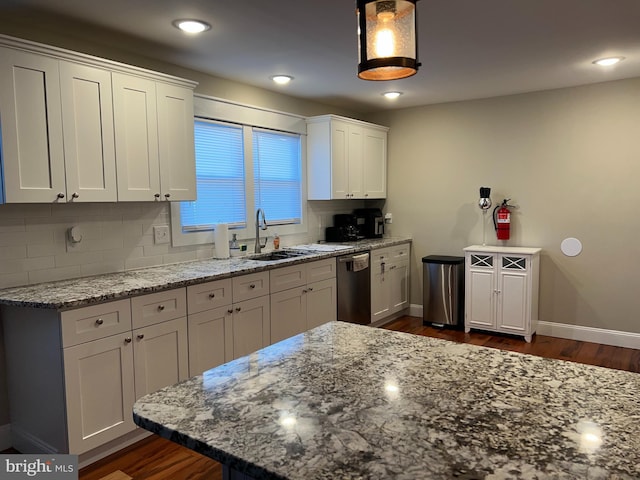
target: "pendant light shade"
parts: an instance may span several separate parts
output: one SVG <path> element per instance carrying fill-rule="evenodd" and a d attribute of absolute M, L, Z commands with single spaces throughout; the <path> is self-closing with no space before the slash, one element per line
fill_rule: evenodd
<path fill-rule="evenodd" d="M 416 11 L 416 0 L 357 0 L 358 33 L 359 39 L 359 54 L 358 77 L 365 80 L 391 80 L 404 78 L 414 75 L 420 65 L 417 60 Z"/>

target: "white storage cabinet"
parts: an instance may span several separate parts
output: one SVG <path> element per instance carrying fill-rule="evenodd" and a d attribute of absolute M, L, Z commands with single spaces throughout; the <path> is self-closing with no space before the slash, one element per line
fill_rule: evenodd
<path fill-rule="evenodd" d="M 95 202 L 177 200 L 194 200 L 196 196 L 195 185 L 195 159 L 193 137 L 193 82 L 82 54 L 0 35 L 0 114 L 2 118 L 0 203 Z"/>
<path fill-rule="evenodd" d="M 271 300 L 271 344 L 275 343 L 330 321 L 337 320 L 336 258 L 330 258 L 311 262 L 270 270 Z"/>
<path fill-rule="evenodd" d="M 367 199 L 386 198 L 387 146 L 388 128 L 347 118 L 329 115 L 307 118 L 308 199 L 313 200 L 346 199 Z"/>
<path fill-rule="evenodd" d="M 465 247 L 465 332 L 475 329 L 522 335 L 528 343 L 537 329 L 538 316 L 539 266 L 540 248 L 483 246 L 476 246 Z"/>
<path fill-rule="evenodd" d="M 409 305 L 410 254 L 410 243 L 378 249 L 371 251 L 371 323 L 393 316 L 396 316 L 405 310 Z"/>

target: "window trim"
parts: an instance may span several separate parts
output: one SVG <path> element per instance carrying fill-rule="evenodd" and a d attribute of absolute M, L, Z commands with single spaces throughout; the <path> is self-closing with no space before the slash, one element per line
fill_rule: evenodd
<path fill-rule="evenodd" d="M 307 195 L 306 122 L 305 117 L 232 102 L 211 97 L 194 95 L 194 120 L 199 119 L 211 121 L 222 124 L 242 125 L 245 145 L 252 145 L 252 129 L 261 129 L 289 134 L 300 135 L 301 172 L 301 223 L 295 224 L 270 226 L 267 231 L 261 232 L 263 236 L 273 237 L 275 233 L 279 235 L 302 234 L 307 233 Z M 245 148 L 245 193 L 247 226 L 243 228 L 231 228 L 229 232 L 237 234 L 238 240 L 255 240 L 255 225 L 253 157 L 253 148 Z M 172 246 L 181 246 L 210 244 L 214 242 L 214 230 L 182 232 L 180 216 L 180 202 L 170 202 L 170 220 L 172 236 Z M 269 223 L 268 212 L 265 212 L 267 221 Z"/>

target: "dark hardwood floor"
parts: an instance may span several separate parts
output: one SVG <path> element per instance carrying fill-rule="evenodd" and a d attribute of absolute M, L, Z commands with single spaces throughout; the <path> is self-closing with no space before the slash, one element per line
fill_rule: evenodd
<path fill-rule="evenodd" d="M 421 318 L 405 316 L 388 324 L 383 328 L 460 342 L 513 351 L 545 357 L 577 362 L 640 373 L 640 350 L 534 335 L 532 343 L 525 343 L 523 338 L 476 332 L 467 334 L 462 331 L 423 326 Z M 222 473 L 220 464 L 166 440 L 153 436 L 106 458 L 80 471 L 80 480 L 97 480 L 115 471 L 119 470 L 136 480 L 222 480 Z"/>

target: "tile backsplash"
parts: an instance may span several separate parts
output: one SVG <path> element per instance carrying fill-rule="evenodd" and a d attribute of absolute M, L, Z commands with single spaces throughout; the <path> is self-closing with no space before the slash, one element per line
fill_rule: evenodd
<path fill-rule="evenodd" d="M 192 260 L 211 258 L 214 253 L 213 245 L 174 247 L 169 244 L 155 245 L 153 230 L 154 225 L 170 225 L 170 209 L 167 203 L 139 203 L 22 204 L 12 204 L 0 205 L 0 288 L 115 272 Z M 322 238 L 325 227 L 331 225 L 333 214 L 349 212 L 362 206 L 357 202 L 344 200 L 327 202 L 308 202 L 308 234 L 283 239 L 283 246 L 297 243 L 314 242 Z M 67 231 L 74 226 L 80 227 L 82 239 L 79 243 L 73 244 L 67 241 Z"/>

